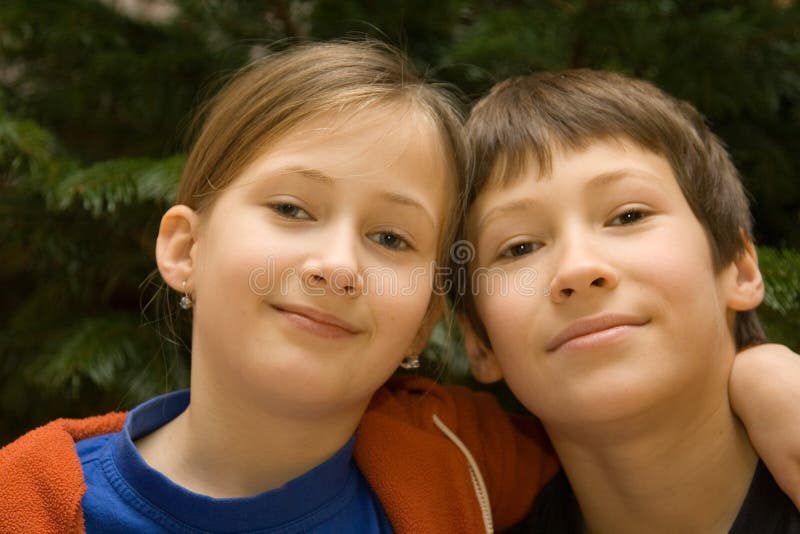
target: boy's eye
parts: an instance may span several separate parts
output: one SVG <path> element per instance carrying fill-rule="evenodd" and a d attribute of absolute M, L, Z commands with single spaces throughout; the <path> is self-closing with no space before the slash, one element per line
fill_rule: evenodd
<path fill-rule="evenodd" d="M 610 221 L 610 225 L 614 226 L 618 226 L 631 224 L 645 217 L 646 213 L 642 210 L 636 209 L 627 210 Z"/>
<path fill-rule="evenodd" d="M 530 254 L 541 248 L 541 245 L 533 242 L 524 242 L 512 246 L 506 249 L 500 256 L 507 257 L 518 257 Z"/>
<path fill-rule="evenodd" d="M 303 209 L 291 203 L 285 202 L 278 203 L 275 203 L 270 206 L 276 213 L 282 217 L 292 219 L 303 219 L 310 220 L 311 216 Z"/>
<path fill-rule="evenodd" d="M 378 232 L 367 236 L 372 240 L 384 247 L 393 250 L 402 250 L 410 248 L 410 246 L 406 240 L 395 233 L 389 232 Z"/>

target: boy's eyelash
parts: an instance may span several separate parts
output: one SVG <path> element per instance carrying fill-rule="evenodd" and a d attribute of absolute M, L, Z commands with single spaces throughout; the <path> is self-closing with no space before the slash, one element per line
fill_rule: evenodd
<path fill-rule="evenodd" d="M 527 242 L 518 243 L 505 248 L 500 255 L 503 258 L 516 258 L 528 255 L 540 249 L 542 244 L 531 241 L 525 241 Z"/>
<path fill-rule="evenodd" d="M 625 210 L 611 219 L 609 224 L 613 226 L 623 226 L 635 223 L 645 218 L 650 214 L 647 210 L 640 208 L 631 208 Z M 619 221 L 619 224 L 613 224 L 618 221 Z"/>

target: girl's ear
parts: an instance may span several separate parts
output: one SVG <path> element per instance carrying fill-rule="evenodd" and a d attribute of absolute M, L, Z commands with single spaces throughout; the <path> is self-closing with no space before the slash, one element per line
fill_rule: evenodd
<path fill-rule="evenodd" d="M 732 271 L 727 282 L 727 305 L 729 309 L 736 311 L 746 311 L 756 308 L 763 300 L 765 291 L 762 276 L 758 266 L 757 254 L 752 241 L 745 236 L 743 232 L 739 232 L 744 245 L 744 249 L 728 268 Z"/>
<path fill-rule="evenodd" d="M 192 277 L 194 262 L 195 237 L 199 222 L 198 215 L 190 208 L 184 205 L 175 205 L 166 212 L 161 220 L 156 246 L 156 259 L 161 275 L 168 285 L 177 291 L 191 293 Z"/>
<path fill-rule="evenodd" d="M 486 344 L 476 332 L 469 319 L 464 315 L 459 313 L 456 318 L 463 335 L 465 350 L 473 376 L 480 382 L 485 383 L 492 383 L 501 380 L 503 376 L 502 370 L 492 350 Z"/>
<path fill-rule="evenodd" d="M 432 333 L 442 315 L 446 305 L 445 299 L 442 295 L 433 294 L 421 326 L 416 335 L 406 354 L 407 357 L 415 357 L 419 355 L 424 351 L 428 344 Z"/>

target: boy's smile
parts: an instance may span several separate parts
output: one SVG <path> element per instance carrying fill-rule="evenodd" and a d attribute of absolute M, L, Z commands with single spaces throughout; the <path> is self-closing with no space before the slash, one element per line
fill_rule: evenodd
<path fill-rule="evenodd" d="M 620 314 L 605 313 L 590 317 L 579 319 L 571 323 L 548 342 L 545 348 L 546 352 L 578 350 L 584 350 L 611 343 L 634 331 L 638 327 L 647 324 L 645 320 L 637 316 Z"/>
<path fill-rule="evenodd" d="M 734 352 L 724 281 L 730 278 L 730 266 L 715 275 L 707 235 L 686 201 L 666 159 L 628 142 L 597 142 L 580 152 L 554 151 L 551 173 L 543 177 L 530 168 L 508 186 L 492 186 L 479 195 L 470 213 L 468 233 L 477 244 L 476 265 L 517 281 L 522 270 L 535 272 L 535 287 L 521 288 L 507 281 L 508 292 L 492 281 L 477 285 L 475 303 L 507 382 L 519 399 L 546 423 L 561 420 L 574 424 L 632 416 L 644 409 L 669 404 L 673 415 L 681 411 L 679 398 L 692 399 L 695 392 L 699 397 L 709 381 L 727 381 L 727 364 L 718 358 Z M 699 409 L 696 397 L 685 409 Z"/>

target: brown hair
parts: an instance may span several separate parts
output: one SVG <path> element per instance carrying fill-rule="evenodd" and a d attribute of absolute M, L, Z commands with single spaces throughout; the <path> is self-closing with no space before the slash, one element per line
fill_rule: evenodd
<path fill-rule="evenodd" d="M 631 140 L 643 148 L 662 156 L 669 162 L 685 198 L 707 233 L 715 270 L 721 269 L 744 252 L 741 231 L 752 241 L 752 221 L 746 193 L 739 174 L 723 144 L 709 129 L 702 115 L 689 103 L 673 98 L 647 82 L 630 78 L 618 73 L 582 69 L 559 72 L 543 72 L 510 79 L 497 84 L 474 108 L 467 124 L 467 133 L 472 157 L 469 205 L 485 187 L 506 185 L 519 178 L 530 163 L 538 166 L 542 175 L 550 173 L 553 149 L 580 150 L 597 141 L 606 139 Z M 738 347 L 763 342 L 765 337 L 754 310 L 737 313 L 735 334 Z M 474 324 L 480 327 L 468 294 L 464 305 Z M 486 341 L 485 331 L 478 329 Z"/>
<path fill-rule="evenodd" d="M 461 103 L 443 87 L 426 81 L 418 75 L 403 53 L 387 44 L 370 40 L 353 40 L 300 44 L 254 61 L 233 76 L 226 86 L 201 109 L 197 119 L 201 125 L 183 170 L 176 201 L 201 212 L 212 206 L 217 194 L 226 187 L 251 163 L 274 143 L 300 123 L 328 112 L 354 112 L 374 105 L 389 104 L 405 106 L 404 109 L 425 114 L 438 129 L 444 169 L 452 176 L 449 214 L 439 237 L 438 264 L 446 264 L 448 256 L 447 244 L 455 238 L 465 199 L 465 143 Z M 169 320 L 171 313 L 168 299 L 161 301 L 165 308 L 169 331 L 176 337 L 181 337 Z"/>

